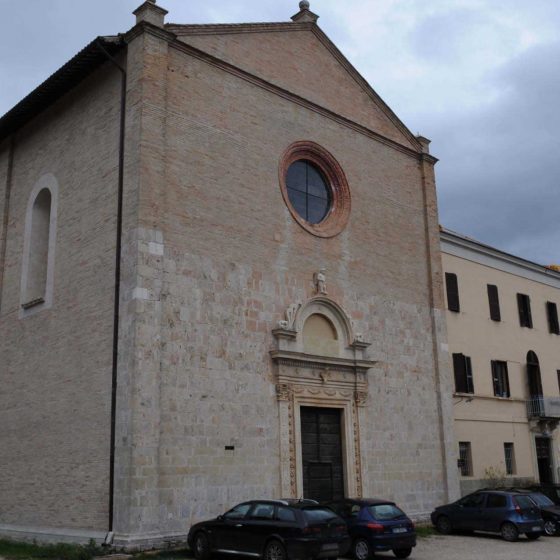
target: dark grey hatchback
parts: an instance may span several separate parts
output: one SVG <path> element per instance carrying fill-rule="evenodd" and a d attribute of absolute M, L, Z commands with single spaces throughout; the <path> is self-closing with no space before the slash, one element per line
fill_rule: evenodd
<path fill-rule="evenodd" d="M 261 557 L 265 560 L 301 560 L 336 557 L 345 553 L 350 545 L 346 523 L 332 511 L 319 505 L 311 500 L 260 500 L 241 503 L 217 518 L 193 525 L 189 531 L 188 543 L 197 560 L 206 560 L 213 552 L 257 557 Z"/>
<path fill-rule="evenodd" d="M 544 531 L 544 524 L 539 509 L 531 499 L 525 494 L 514 491 L 482 490 L 466 496 L 454 503 L 438 507 L 431 514 L 432 523 L 440 533 L 446 534 L 456 531 L 478 531 L 500 533 L 506 541 L 516 541 L 520 533 L 524 533 L 528 539 L 533 540 L 538 539 Z"/>

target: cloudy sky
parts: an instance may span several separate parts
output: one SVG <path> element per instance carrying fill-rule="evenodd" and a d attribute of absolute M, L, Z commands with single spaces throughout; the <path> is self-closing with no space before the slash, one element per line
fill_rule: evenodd
<path fill-rule="evenodd" d="M 311 9 L 319 14 L 321 27 L 412 131 L 433 139 L 431 152 L 441 160 L 436 167 L 441 224 L 501 249 L 543 264 L 560 263 L 560 0 L 311 0 Z M 133 26 L 132 11 L 141 0 L 0 0 L 0 115 L 5 112 L 97 35 L 119 33 Z M 285 21 L 298 10 L 296 0 L 158 0 L 170 12 L 166 21 L 181 23 L 261 21 Z"/>

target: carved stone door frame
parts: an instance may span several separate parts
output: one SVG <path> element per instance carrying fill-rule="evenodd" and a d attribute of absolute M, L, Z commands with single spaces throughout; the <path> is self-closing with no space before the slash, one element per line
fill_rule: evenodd
<path fill-rule="evenodd" d="M 278 347 L 270 353 L 276 368 L 276 388 L 279 407 L 281 486 L 283 497 L 303 498 L 303 476 L 300 409 L 303 405 L 326 408 L 336 408 L 341 409 L 344 481 L 345 496 L 358 498 L 362 493 L 362 484 L 360 440 L 360 411 L 366 406 L 368 395 L 367 371 L 377 362 L 366 359 L 365 352 L 369 345 L 358 335 L 354 336 L 351 321 L 339 305 L 324 296 L 318 296 L 309 300 L 305 305 L 295 304 L 287 308 L 286 317 L 273 332 Z M 320 313 L 330 320 L 340 336 L 341 348 L 338 356 L 324 356 L 305 353 L 301 336 L 303 326 L 307 318 L 314 313 Z"/>

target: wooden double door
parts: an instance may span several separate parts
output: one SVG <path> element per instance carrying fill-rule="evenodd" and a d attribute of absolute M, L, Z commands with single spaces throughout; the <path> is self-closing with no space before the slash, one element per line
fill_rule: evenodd
<path fill-rule="evenodd" d="M 338 500 L 344 498 L 344 472 L 343 467 L 341 410 L 334 408 L 302 407 L 300 410 L 301 418 L 302 464 L 303 470 L 303 491 L 304 497 L 320 501 Z"/>

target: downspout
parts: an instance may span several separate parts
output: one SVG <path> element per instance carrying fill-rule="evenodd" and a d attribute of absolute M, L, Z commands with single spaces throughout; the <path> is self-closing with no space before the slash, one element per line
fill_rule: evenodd
<path fill-rule="evenodd" d="M 120 120 L 118 167 L 117 224 L 115 260 L 114 305 L 113 334 L 112 365 L 111 415 L 110 452 L 109 502 L 109 526 L 105 544 L 111 544 L 113 535 L 115 468 L 116 415 L 116 403 L 118 371 L 119 314 L 121 267 L 122 239 L 123 205 L 125 126 L 127 74 L 123 67 L 105 48 L 102 43 L 102 39 L 98 36 L 96 44 L 99 49 L 106 57 L 121 73 Z"/>
<path fill-rule="evenodd" d="M 4 203 L 2 228 L 0 256 L 0 314 L 2 307 L 1 308 L 2 299 L 4 274 L 5 258 L 6 257 L 9 213 L 11 196 L 12 183 L 15 140 L 13 133 L 10 140 L 7 172 L 5 190 L 5 198 Z"/>

